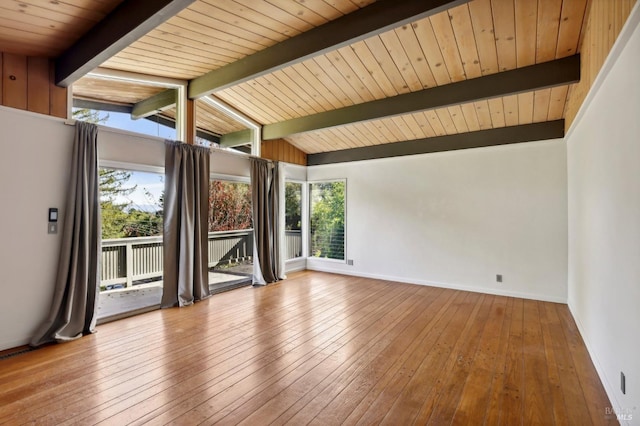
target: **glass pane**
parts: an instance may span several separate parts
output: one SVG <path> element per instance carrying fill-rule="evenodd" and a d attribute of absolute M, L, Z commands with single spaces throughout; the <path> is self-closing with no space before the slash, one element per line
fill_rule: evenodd
<path fill-rule="evenodd" d="M 301 257 L 302 253 L 301 214 L 302 216 L 302 183 L 285 182 L 285 238 L 286 260 Z"/>
<path fill-rule="evenodd" d="M 252 213 L 251 206 L 251 189 L 248 183 L 211 180 L 209 188 L 208 243 L 209 259 L 209 277 L 210 289 L 215 292 L 233 288 L 250 283 L 253 272 L 253 265 L 252 261 L 253 251 Z"/>
<path fill-rule="evenodd" d="M 159 305 L 162 291 L 163 259 L 163 220 L 164 176 L 160 174 L 104 168 L 99 171 L 100 202 L 102 218 L 101 293 L 97 318 L 102 319 L 121 316 L 126 313 Z"/>
<path fill-rule="evenodd" d="M 310 187 L 310 256 L 315 257 L 344 260 L 345 238 L 345 182 L 341 181 L 312 183 Z"/>

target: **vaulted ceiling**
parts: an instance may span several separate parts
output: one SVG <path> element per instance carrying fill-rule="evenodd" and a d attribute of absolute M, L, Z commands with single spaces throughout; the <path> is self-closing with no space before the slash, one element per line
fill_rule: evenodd
<path fill-rule="evenodd" d="M 61 58 L 68 62 L 89 53 L 82 63 L 60 78 L 63 84 L 72 82 L 74 98 L 132 106 L 165 90 L 141 83 L 106 80 L 86 73 L 86 66 L 189 81 L 189 96 L 196 100 L 197 127 L 223 137 L 241 131 L 245 127 L 200 99 L 204 94 L 217 97 L 263 126 L 265 138 L 283 138 L 306 153 L 311 154 L 512 127 L 526 133 L 532 123 L 551 123 L 563 119 L 571 85 L 579 78 L 578 52 L 588 0 L 403 0 L 235 0 L 157 1 L 162 7 L 151 1 L 116 0 L 16 1 L 0 1 L 0 51 Z M 115 47 L 98 46 L 117 28 L 135 25 L 138 31 Z M 134 17 L 137 5 L 150 4 L 150 16 Z M 171 118 L 176 113 L 170 104 L 161 114 Z"/>

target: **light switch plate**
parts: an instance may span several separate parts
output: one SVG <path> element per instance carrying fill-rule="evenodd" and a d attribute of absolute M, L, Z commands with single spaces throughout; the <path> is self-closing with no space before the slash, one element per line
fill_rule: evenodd
<path fill-rule="evenodd" d="M 58 232 L 58 227 L 57 223 L 50 222 L 48 225 L 48 234 L 57 234 Z"/>

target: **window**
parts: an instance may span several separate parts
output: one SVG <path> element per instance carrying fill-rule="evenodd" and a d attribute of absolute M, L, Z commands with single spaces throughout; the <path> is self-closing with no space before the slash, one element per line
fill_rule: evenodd
<path fill-rule="evenodd" d="M 302 184 L 293 182 L 285 182 L 285 240 L 286 260 L 297 258 L 302 256 L 302 193 Z"/>
<path fill-rule="evenodd" d="M 157 116 L 151 116 L 145 119 L 133 120 L 129 113 L 95 110 L 83 108 L 73 108 L 73 118 L 80 120 L 115 128 L 168 139 L 176 139 L 176 129 L 163 124 L 170 121 L 164 120 Z"/>
<path fill-rule="evenodd" d="M 345 259 L 345 197 L 346 181 L 331 181 L 329 182 L 316 182 L 310 184 L 310 256 L 314 257 L 343 260 Z"/>
<path fill-rule="evenodd" d="M 99 173 L 99 184 L 102 221 L 102 238 L 100 294 L 98 312 L 98 320 L 102 321 L 121 317 L 129 313 L 159 305 L 162 293 L 163 259 L 163 220 L 164 174 L 108 168 L 100 168 Z"/>
<path fill-rule="evenodd" d="M 253 254 L 252 212 L 251 203 L 251 189 L 249 184 L 244 182 L 234 182 L 222 180 L 211 180 L 209 186 L 209 202 L 208 225 L 209 278 L 210 290 L 214 292 L 226 290 L 250 283 L 253 272 L 252 258 Z"/>

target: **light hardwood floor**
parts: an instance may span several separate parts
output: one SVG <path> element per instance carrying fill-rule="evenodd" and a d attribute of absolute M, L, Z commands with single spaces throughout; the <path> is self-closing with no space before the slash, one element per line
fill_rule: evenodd
<path fill-rule="evenodd" d="M 313 272 L 301 272 L 280 283 L 262 288 L 243 288 L 214 296 L 191 307 L 157 311 L 99 326 L 97 333 L 67 344 L 55 345 L 0 361 L 0 423 L 85 424 L 267 424 L 465 424 L 477 425 L 558 424 L 591 425 L 618 424 L 606 415 L 609 402 L 566 305 Z"/>

